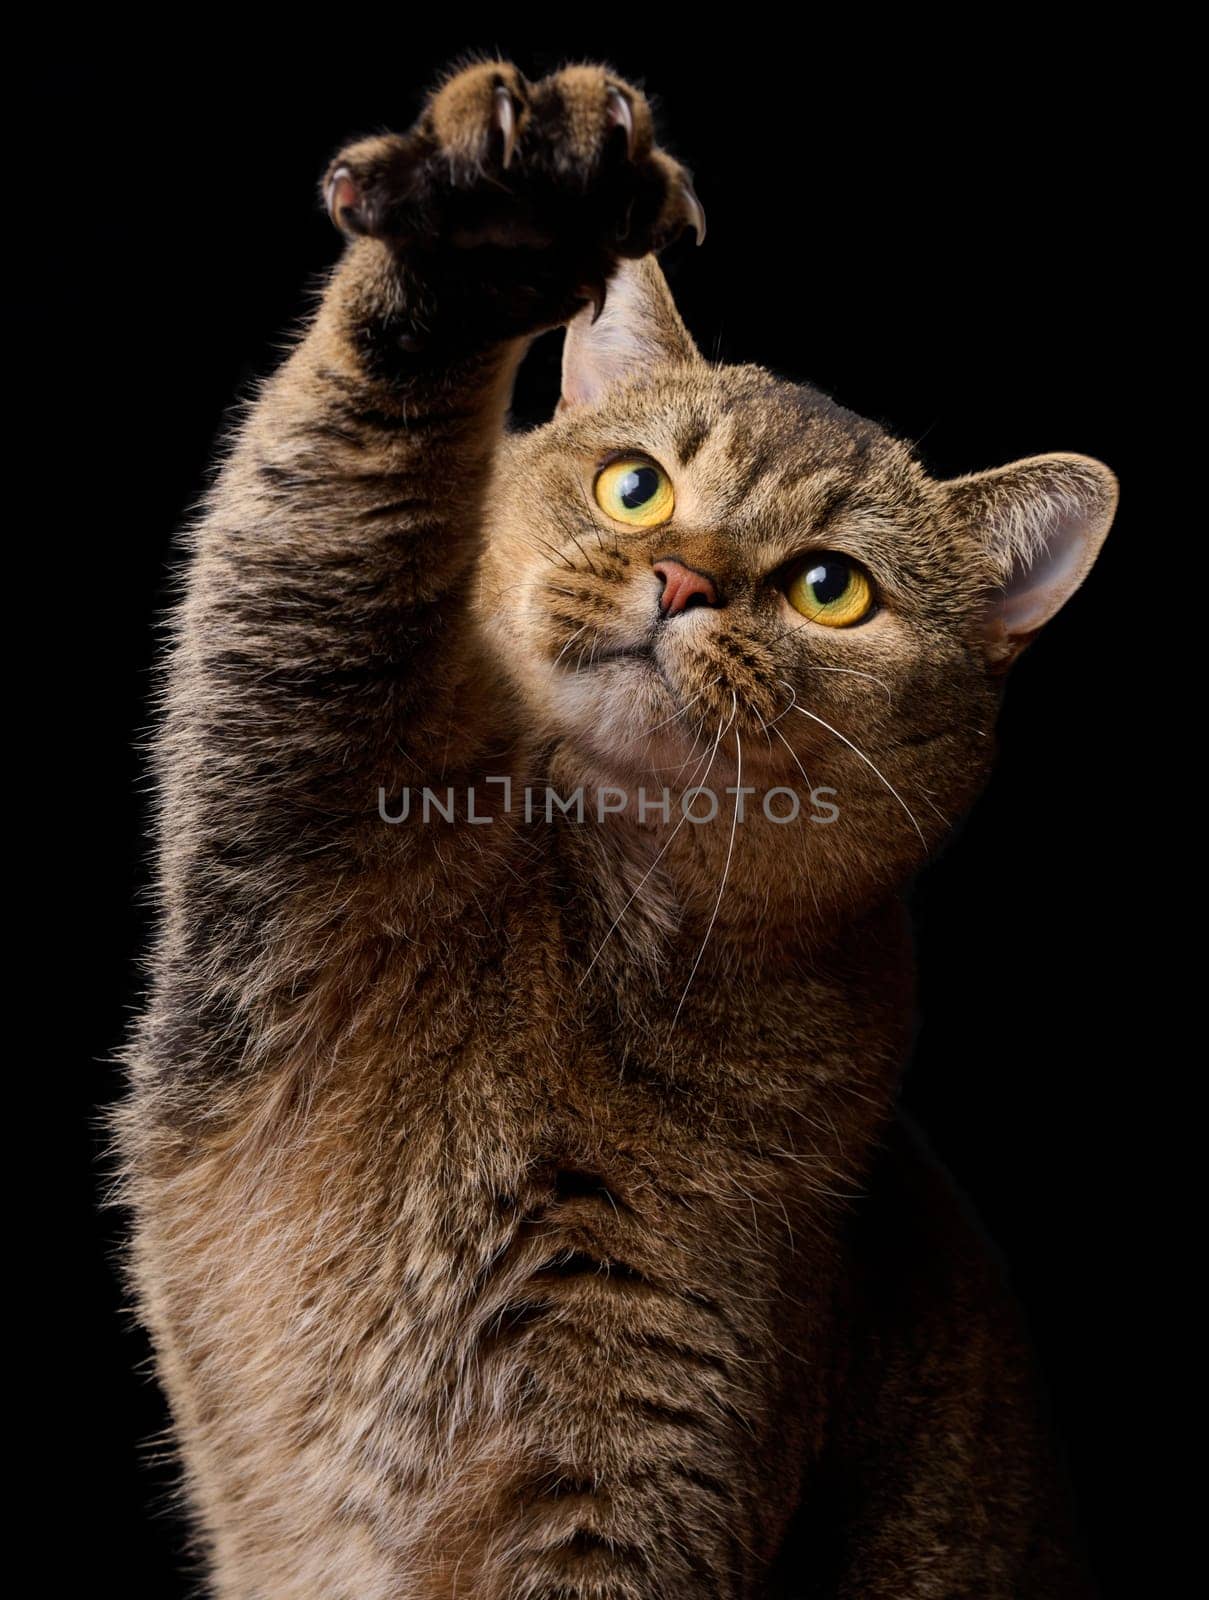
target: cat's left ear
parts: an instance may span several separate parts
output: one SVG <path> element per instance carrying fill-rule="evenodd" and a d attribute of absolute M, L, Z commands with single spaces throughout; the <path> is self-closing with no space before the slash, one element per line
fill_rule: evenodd
<path fill-rule="evenodd" d="M 945 485 L 953 513 L 987 544 L 999 586 L 986 620 L 986 648 L 991 662 L 1004 669 L 1072 595 L 1089 573 L 1112 522 L 1118 499 L 1117 478 L 1101 461 L 1077 454 L 1049 454 L 1022 459 L 1007 466 L 954 480 Z"/>
<path fill-rule="evenodd" d="M 659 363 L 701 361 L 700 354 L 677 311 L 669 287 L 654 255 L 638 259 L 622 259 L 608 282 L 603 307 L 587 307 L 568 324 L 565 337 L 559 410 L 597 402 L 608 389 L 625 382 Z"/>

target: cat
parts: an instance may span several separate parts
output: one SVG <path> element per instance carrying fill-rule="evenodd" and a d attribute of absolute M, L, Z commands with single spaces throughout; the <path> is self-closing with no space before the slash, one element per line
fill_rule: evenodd
<path fill-rule="evenodd" d="M 188 542 L 188 576 L 174 619 L 157 744 L 161 924 L 116 1130 L 132 1218 L 129 1272 L 167 1394 L 210 1591 L 224 1600 L 690 1600 L 694 1597 L 1063 1597 L 1086 1593 L 1016 1313 L 979 1231 L 894 1106 L 911 1027 L 912 974 L 902 889 L 985 782 L 1006 668 L 1084 579 L 1114 516 L 1114 474 L 1090 457 L 1054 453 L 945 482 L 930 478 L 905 444 L 811 388 L 701 357 L 675 308 L 656 253 L 705 218 L 686 169 L 657 145 L 645 96 L 605 67 L 573 66 L 535 83 L 501 60 L 451 70 L 409 133 L 357 141 L 332 162 L 322 195 L 347 244 L 311 322 L 236 428 Z M 515 370 L 534 336 L 565 326 L 562 395 L 552 420 L 526 433 L 505 426 Z"/>

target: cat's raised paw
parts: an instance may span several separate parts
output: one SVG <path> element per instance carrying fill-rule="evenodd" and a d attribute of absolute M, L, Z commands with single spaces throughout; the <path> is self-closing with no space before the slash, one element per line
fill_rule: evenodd
<path fill-rule="evenodd" d="M 706 219 L 688 171 L 656 143 L 650 108 L 643 93 L 602 66 L 576 65 L 532 83 L 510 63 L 489 60 L 454 73 L 432 94 L 411 131 L 364 140 L 339 153 L 324 181 L 325 202 L 335 223 L 349 235 L 368 235 L 384 241 L 401 255 L 438 251 L 448 269 L 451 255 L 462 255 L 465 269 L 490 264 L 489 298 L 511 302 L 516 320 L 535 326 L 566 318 L 585 300 L 599 300 L 617 259 L 658 251 L 688 228 L 703 239 Z"/>

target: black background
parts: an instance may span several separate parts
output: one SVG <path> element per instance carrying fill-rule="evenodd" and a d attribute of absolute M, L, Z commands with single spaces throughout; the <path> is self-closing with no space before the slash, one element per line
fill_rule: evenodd
<path fill-rule="evenodd" d="M 1124 484 L 1118 525 L 1088 583 L 1016 667 L 1002 720 L 999 768 L 989 792 L 916 892 L 921 991 L 919 1040 L 904 1092 L 1005 1254 L 1043 1359 L 1093 1561 L 1107 1595 L 1161 1592 L 1136 1578 L 1143 1466 L 1135 1441 L 1151 1399 L 1132 1341 L 1150 1250 L 1133 1172 L 1147 1133 L 1126 1079 L 1146 1070 L 1148 1031 L 1137 966 L 1148 945 L 1133 841 L 1141 795 L 1133 634 L 1121 622 L 1136 604 L 1142 490 L 1130 408 L 1139 324 L 1129 245 L 1146 206 L 1129 117 L 1131 49 L 1060 37 L 852 36 L 839 43 L 753 20 L 745 36 L 703 14 L 690 43 L 661 41 L 635 23 L 578 34 L 568 28 L 412 30 L 329 16 L 309 47 L 254 54 L 236 30 L 180 37 L 157 54 L 113 39 L 45 61 L 35 79 L 45 121 L 64 135 L 60 184 L 34 186 L 59 233 L 51 338 L 62 345 L 53 451 L 65 483 L 88 484 L 86 527 L 77 542 L 83 661 L 75 718 L 95 823 L 79 864 L 86 946 L 83 1069 L 72 1078 L 72 1194 L 83 1251 L 76 1308 L 78 1539 L 93 1585 L 167 1598 L 180 1594 L 181 1531 L 154 1438 L 165 1422 L 141 1338 L 122 1315 L 112 1256 L 121 1223 L 98 1208 L 97 1116 L 121 1081 L 110 1062 L 138 993 L 146 823 L 136 736 L 147 720 L 148 675 L 174 531 L 201 488 L 226 407 L 272 365 L 339 245 L 317 203 L 317 176 L 345 137 L 410 120 L 435 70 L 469 48 L 500 49 L 533 76 L 571 58 L 607 59 L 654 95 L 665 142 L 692 167 L 710 223 L 705 248 L 675 247 L 666 264 L 686 319 L 707 355 L 758 362 L 816 384 L 915 442 L 935 475 L 951 475 L 1047 450 L 1078 450 L 1106 460 Z M 525 396 L 536 405 L 552 382 L 558 341 L 537 349 Z"/>

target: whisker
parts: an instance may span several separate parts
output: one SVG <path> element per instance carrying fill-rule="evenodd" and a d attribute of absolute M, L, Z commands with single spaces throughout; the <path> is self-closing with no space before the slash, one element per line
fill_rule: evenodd
<path fill-rule="evenodd" d="M 573 643 L 588 628 L 589 624 L 585 623 L 570 636 L 561 649 L 551 665 L 552 672 L 556 669 L 563 656 Z"/>
<path fill-rule="evenodd" d="M 593 576 L 600 576 L 573 530 L 565 525 L 567 519 L 559 518 L 563 530 L 580 552 Z M 600 538 L 599 525 L 591 512 L 591 507 L 581 483 L 579 489 L 589 513 L 589 520 L 596 534 L 598 542 L 603 552 L 604 546 Z"/>
<path fill-rule="evenodd" d="M 813 794 L 813 786 L 799 757 L 780 729 L 775 727 L 770 730 L 775 733 L 784 745 L 801 773 L 809 791 Z"/>
<path fill-rule="evenodd" d="M 767 724 L 755 704 L 748 700 L 748 708 L 756 718 L 765 737 L 770 752 L 771 754 L 771 731 L 770 724 Z"/>
<path fill-rule="evenodd" d="M 776 680 L 788 689 L 791 697 L 789 702 L 782 712 L 768 725 L 772 728 L 777 723 L 792 709 L 796 706 L 797 701 L 796 692 L 792 685 L 786 680 Z"/>
<path fill-rule="evenodd" d="M 573 532 L 568 531 L 568 535 L 583 557 L 586 564 L 594 576 L 599 577 L 599 573 L 592 563 L 587 553 Z"/>
<path fill-rule="evenodd" d="M 528 539 L 548 553 L 552 560 L 559 560 L 570 572 L 575 573 L 577 570 L 567 555 L 541 536 L 530 531 L 527 535 Z"/>
<path fill-rule="evenodd" d="M 729 842 L 718 893 L 702 943 L 669 1026 L 667 1040 L 670 1039 L 704 954 L 714 927 L 727 884 L 733 855 L 738 823 L 739 801 L 742 782 L 741 736 L 736 725 L 734 732 L 736 744 L 736 772 L 735 803 L 732 815 L 732 824 Z M 732 723 L 737 715 L 737 696 L 733 696 Z"/>
<path fill-rule="evenodd" d="M 662 772 L 671 772 L 676 779 L 681 777 L 685 769 L 693 758 L 693 753 L 691 750 L 689 754 L 683 761 L 673 768 L 660 768 L 655 770 Z M 705 724 L 704 714 L 699 720 L 698 726 L 695 737 L 699 739 L 703 735 Z M 716 678 L 710 687 L 716 688 L 721 680 Z M 733 718 L 733 714 L 727 725 L 727 730 Z M 723 737 L 727 731 L 723 729 Z"/>
<path fill-rule="evenodd" d="M 626 742 L 630 742 L 640 737 L 649 737 L 652 733 L 684 716 L 694 703 L 702 698 L 705 690 L 700 691 L 670 716 L 630 737 Z"/>
<path fill-rule="evenodd" d="M 898 792 L 880 770 L 860 748 L 824 719 L 796 704 L 792 709 L 822 726 L 856 754 L 876 775 L 907 815 L 926 849 L 927 841 L 912 811 Z"/>
<path fill-rule="evenodd" d="M 882 689 L 889 704 L 893 699 L 893 691 L 885 681 L 876 675 L 862 670 L 845 668 L 824 666 L 813 662 L 806 662 L 801 665 L 807 671 L 838 673 L 868 679 Z M 799 627 L 792 625 L 785 627 L 769 641 L 769 647 L 774 647 L 783 640 L 800 631 Z"/>
<path fill-rule="evenodd" d="M 808 775 L 800 758 L 779 728 L 770 724 L 771 731 L 775 732 L 777 736 L 785 746 L 801 774 L 806 785 L 809 797 L 813 797 L 814 790 Z M 816 910 L 822 914 L 817 890 L 812 877 L 808 876 L 807 881 Z"/>
<path fill-rule="evenodd" d="M 594 513 L 592 506 L 582 482 L 578 482 L 577 486 L 588 513 L 588 517 L 595 532 L 598 544 L 605 555 L 610 553 L 604 544 L 599 523 Z M 620 547 L 615 529 L 613 535 L 613 549 L 611 553 L 616 557 L 620 554 Z"/>
<path fill-rule="evenodd" d="M 887 704 L 892 704 L 893 696 L 891 688 L 884 681 L 873 674 L 855 669 L 849 669 L 808 664 L 805 670 L 820 672 L 832 672 L 864 678 L 875 683 L 882 689 L 886 696 Z"/>
<path fill-rule="evenodd" d="M 920 791 L 925 801 L 936 815 L 946 826 L 950 826 L 950 821 L 935 803 L 932 799 L 928 791 L 921 787 Z"/>
<path fill-rule="evenodd" d="M 617 916 L 602 939 L 580 979 L 578 987 L 582 987 L 612 934 L 620 924 L 626 911 L 633 902 L 670 847 L 680 829 L 687 820 L 687 814 L 682 811 L 682 815 L 662 847 L 621 908 Z M 724 727 L 721 722 L 712 748 L 708 755 L 708 764 L 700 780 L 702 787 L 708 778 L 721 741 L 734 719 L 734 711 Z M 692 778 L 696 783 L 701 764 L 700 760 Z M 736 793 L 736 812 L 739 797 Z"/>

